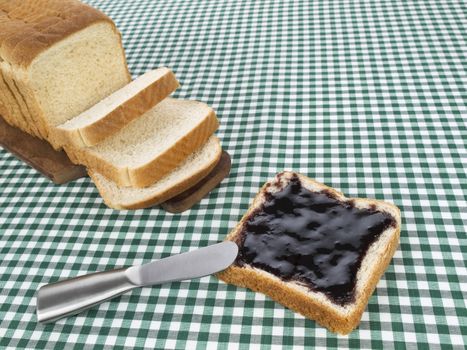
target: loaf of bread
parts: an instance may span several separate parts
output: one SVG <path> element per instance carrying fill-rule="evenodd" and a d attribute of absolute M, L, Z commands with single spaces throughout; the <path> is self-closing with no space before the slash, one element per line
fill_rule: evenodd
<path fill-rule="evenodd" d="M 167 97 L 178 88 L 179 84 L 172 71 L 167 68 L 161 68 L 149 71 L 140 76 L 130 83 L 102 100 L 84 112 L 61 125 L 57 126 L 57 143 L 61 145 L 71 145 L 78 148 L 82 147 L 95 145 L 117 132 L 133 120 L 139 117 Z"/>
<path fill-rule="evenodd" d="M 35 136 L 46 139 L 55 147 L 59 147 L 54 136 L 54 128 L 85 111 L 101 100 L 131 81 L 127 66 L 120 35 L 111 19 L 99 11 L 76 0 L 24 0 L 20 1 L 0 1 L 0 112 L 7 122 Z"/>
<path fill-rule="evenodd" d="M 150 186 L 143 188 L 120 187 L 97 172 L 91 169 L 88 172 L 96 186 L 105 203 L 110 207 L 116 209 L 139 209 L 154 206 L 174 197 L 195 185 L 207 175 L 215 166 L 219 160 L 222 150 L 218 138 L 212 135 L 205 144 L 199 149 L 190 155 L 183 163 L 173 170 L 167 175 Z"/>
<path fill-rule="evenodd" d="M 150 71 L 132 81 L 127 67 L 120 34 L 111 19 L 99 11 L 76 0 L 14 0 L 0 2 L 0 113 L 8 123 L 48 142 L 56 149 L 63 148 L 74 163 L 85 165 L 107 204 L 116 208 L 138 208 L 156 204 L 178 194 L 197 182 L 215 166 L 221 154 L 219 140 L 212 135 L 218 127 L 218 121 L 213 109 L 201 102 L 176 100 L 168 97 L 179 85 L 172 71 L 166 67 Z"/>
<path fill-rule="evenodd" d="M 227 238 L 237 243 L 239 247 L 239 254 L 235 264 L 217 275 L 222 281 L 266 294 L 274 300 L 335 332 L 347 334 L 359 324 L 362 314 L 375 287 L 388 265 L 398 245 L 401 221 L 399 209 L 392 204 L 378 200 L 355 198 L 347 198 L 341 193 L 302 175 L 291 172 L 282 172 L 262 187 L 246 214 Z"/>

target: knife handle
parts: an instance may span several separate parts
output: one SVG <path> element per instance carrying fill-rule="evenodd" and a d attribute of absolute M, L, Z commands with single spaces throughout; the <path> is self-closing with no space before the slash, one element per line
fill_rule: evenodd
<path fill-rule="evenodd" d="M 66 316 L 73 315 L 124 293 L 139 286 L 130 282 L 126 273 L 127 268 L 118 269 L 90 274 L 73 278 L 42 286 L 38 291 L 36 308 L 38 321 L 44 323 L 52 322 Z"/>

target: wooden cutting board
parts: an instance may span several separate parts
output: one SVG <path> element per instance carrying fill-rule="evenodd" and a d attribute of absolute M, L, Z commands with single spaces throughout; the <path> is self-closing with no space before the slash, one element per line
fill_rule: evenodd
<path fill-rule="evenodd" d="M 73 164 L 69 159 L 64 151 L 57 151 L 47 142 L 32 136 L 16 128 L 11 126 L 0 117 L 0 145 L 26 163 L 57 184 L 63 184 L 87 176 L 85 167 Z M 170 212 L 175 213 L 179 213 L 189 209 L 198 202 L 220 183 L 229 173 L 231 168 L 231 160 L 229 154 L 223 151 L 220 161 L 212 171 L 203 179 L 191 188 L 166 202 L 161 204 L 161 207 Z"/>
<path fill-rule="evenodd" d="M 57 184 L 62 184 L 87 176 L 85 167 L 73 164 L 66 155 L 64 151 L 57 151 L 47 142 L 32 136 L 16 128 L 11 126 L 0 117 L 0 145 L 41 173 Z"/>

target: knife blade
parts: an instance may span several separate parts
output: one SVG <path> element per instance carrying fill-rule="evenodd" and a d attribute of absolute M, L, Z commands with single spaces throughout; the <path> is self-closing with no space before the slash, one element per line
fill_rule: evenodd
<path fill-rule="evenodd" d="M 236 244 L 230 241 L 226 241 L 186 253 L 175 255 L 139 266 L 133 266 L 127 269 L 126 273 L 130 281 L 135 284 L 141 286 L 145 286 L 201 277 L 223 270 L 231 264 L 237 255 L 238 249 Z"/>
<path fill-rule="evenodd" d="M 45 285 L 38 289 L 36 310 L 38 321 L 44 323 L 52 322 L 61 318 L 76 314 L 131 290 L 136 288 L 171 282 L 202 277 L 224 270 L 234 262 L 238 253 L 238 247 L 234 242 L 227 241 L 192 251 L 172 256 L 142 265 L 95 273 L 81 276 Z"/>

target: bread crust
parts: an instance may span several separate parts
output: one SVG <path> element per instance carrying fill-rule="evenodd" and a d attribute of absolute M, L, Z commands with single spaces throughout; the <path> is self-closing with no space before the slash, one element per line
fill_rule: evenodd
<path fill-rule="evenodd" d="M 95 145 L 117 132 L 133 120 L 140 116 L 160 102 L 178 88 L 179 84 L 174 74 L 171 70 L 168 69 L 159 79 L 140 91 L 134 96 L 123 103 L 102 118 L 86 126 L 74 129 L 56 128 L 58 142 L 62 145 L 70 144 L 76 147 L 83 147 Z"/>
<path fill-rule="evenodd" d="M 341 192 L 302 175 L 297 174 L 303 184 L 307 184 L 318 190 L 329 190 L 338 200 L 353 201 L 358 206 L 376 205 L 379 210 L 384 210 L 393 216 L 397 224 L 390 236 L 384 250 L 380 252 L 378 264 L 371 266 L 367 278 L 356 284 L 356 301 L 346 313 L 338 307 L 333 307 L 329 302 L 323 303 L 322 299 L 314 296 L 323 293 L 309 291 L 302 288 L 298 288 L 292 283 L 287 283 L 270 273 L 250 266 L 239 266 L 234 264 L 227 269 L 217 274 L 217 277 L 225 282 L 250 289 L 264 294 L 294 311 L 310 319 L 314 320 L 331 331 L 343 334 L 347 334 L 357 327 L 370 298 L 379 280 L 391 261 L 399 242 L 401 222 L 399 209 L 391 203 L 378 200 L 362 198 L 346 198 Z M 265 193 L 270 186 L 271 182 L 267 182 L 258 193 L 249 209 L 233 230 L 227 235 L 226 240 L 230 240 L 238 243 L 242 227 L 250 214 L 263 203 Z M 277 175 L 275 181 L 282 173 L 289 179 L 295 172 L 284 172 Z"/>
<path fill-rule="evenodd" d="M 95 170 L 121 187 L 128 187 L 143 188 L 148 186 L 161 179 L 180 164 L 192 153 L 201 147 L 217 129 L 219 125 L 215 112 L 210 108 L 206 117 L 194 128 L 164 152 L 142 166 L 129 169 L 127 168 L 119 168 L 107 160 L 102 158 L 85 148 L 81 149 L 67 145 L 65 149 L 71 160 L 87 167 Z"/>
<path fill-rule="evenodd" d="M 0 13 L 2 17 L 9 21 L 8 25 L 15 27 L 14 35 L 11 35 L 1 41 L 0 56 L 11 64 L 23 67 L 29 66 L 36 57 L 53 45 L 80 30 L 94 23 L 101 21 L 109 22 L 116 29 L 111 19 L 98 10 L 76 0 L 25 0 L 19 1 L 0 2 Z"/>
<path fill-rule="evenodd" d="M 112 208 L 120 210 L 130 210 L 148 208 L 164 202 L 171 198 L 172 198 L 190 188 L 200 181 L 209 174 L 219 161 L 222 153 L 222 149 L 220 145 L 219 139 L 216 138 L 217 146 L 216 156 L 211 163 L 204 167 L 199 169 L 189 177 L 180 182 L 176 185 L 161 192 L 155 194 L 151 197 L 141 201 L 129 204 L 113 203 L 106 195 L 99 185 L 99 181 L 95 175 L 95 171 L 91 170 L 87 170 L 90 176 L 97 188 L 106 205 Z"/>

